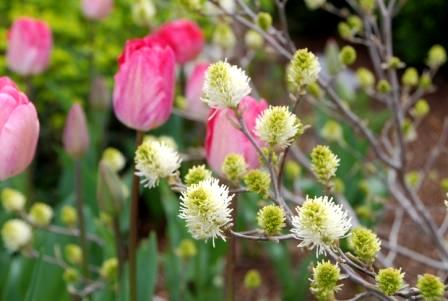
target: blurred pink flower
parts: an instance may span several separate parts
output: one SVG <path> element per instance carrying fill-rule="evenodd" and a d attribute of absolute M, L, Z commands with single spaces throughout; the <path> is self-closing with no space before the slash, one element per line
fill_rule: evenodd
<path fill-rule="evenodd" d="M 0 180 L 4 180 L 10 177 L 17 175 L 25 170 L 31 162 L 34 156 L 39 136 L 40 125 L 35 107 L 28 99 L 26 95 L 19 91 L 16 85 L 8 77 L 0 77 Z"/>
<path fill-rule="evenodd" d="M 202 101 L 201 102 L 202 88 L 206 71 L 209 65 L 208 63 L 198 63 L 194 68 L 190 74 L 187 81 L 185 94 L 186 98 L 186 104 L 185 111 L 195 119 L 200 120 L 206 120 L 209 112 L 209 106 Z"/>
<path fill-rule="evenodd" d="M 7 66 L 13 71 L 21 75 L 32 75 L 41 73 L 46 69 L 49 63 L 50 54 L 52 49 L 52 35 L 51 30 L 47 24 L 43 21 L 34 19 L 27 17 L 21 17 L 14 22 L 8 34 L 8 44 L 6 56 Z"/>
<path fill-rule="evenodd" d="M 185 19 L 174 20 L 161 26 L 154 34 L 157 37 L 172 48 L 175 54 L 177 63 L 183 64 L 197 57 L 203 49 L 204 43 L 204 36 L 199 26 L 193 21 Z"/>
<path fill-rule="evenodd" d="M 87 123 L 84 111 L 79 103 L 72 104 L 72 106 L 68 114 L 65 125 L 63 136 L 63 143 L 65 151 L 71 156 L 75 158 L 79 158 L 84 155 L 87 151 L 89 146 L 89 134 L 88 130 Z"/>
<path fill-rule="evenodd" d="M 157 127 L 164 123 L 168 119 L 172 112 L 175 83 L 175 58 L 173 52 L 169 47 L 161 46 L 156 39 L 149 38 L 127 41 L 125 49 L 119 59 L 119 69 L 115 76 L 115 83 L 113 97 L 113 105 L 115 114 L 120 121 L 127 126 L 137 130 L 146 131 Z"/>
<path fill-rule="evenodd" d="M 257 168 L 259 165 L 259 156 L 255 148 L 244 134 L 238 129 L 234 127 L 233 123 L 237 121 L 233 112 L 231 109 L 215 109 L 210 112 L 210 118 L 207 123 L 205 146 L 206 158 L 208 163 L 216 173 L 222 175 L 221 166 L 226 156 L 231 153 L 235 153 L 243 155 L 247 163 L 250 168 Z M 257 139 L 254 133 L 255 124 L 257 117 L 269 106 L 265 100 L 258 101 L 248 95 L 239 103 L 239 109 L 243 114 L 243 119 L 247 127 L 256 141 L 260 143 Z"/>
<path fill-rule="evenodd" d="M 88 19 L 97 21 L 105 18 L 111 13 L 113 6 L 113 0 L 82 0 L 81 6 L 84 16 Z"/>

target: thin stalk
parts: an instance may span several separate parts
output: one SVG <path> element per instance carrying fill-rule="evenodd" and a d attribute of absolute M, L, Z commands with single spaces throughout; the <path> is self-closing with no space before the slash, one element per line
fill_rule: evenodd
<path fill-rule="evenodd" d="M 236 251 L 236 246 L 237 242 L 236 238 L 232 235 L 230 235 L 229 240 L 229 251 L 227 255 L 226 266 L 226 301 L 235 301 L 235 273 Z M 235 231 L 235 226 L 237 215 L 237 197 L 235 196 L 231 205 L 232 209 L 232 219 L 234 223 L 233 227 Z"/>
<path fill-rule="evenodd" d="M 137 301 L 137 272 L 136 259 L 137 239 L 138 211 L 139 199 L 140 181 L 138 176 L 134 173 L 132 180 L 131 208 L 130 213 L 130 223 L 129 258 L 129 279 L 130 297 L 130 301 Z M 137 131 L 136 138 L 136 149 L 143 142 L 144 133 L 140 131 Z"/>
<path fill-rule="evenodd" d="M 121 245 L 121 238 L 120 225 L 119 218 L 114 216 L 113 221 L 113 230 L 115 238 L 116 258 L 117 256 L 118 262 L 119 280 L 120 280 L 122 275 L 123 275 L 123 255 Z M 119 291 L 120 287 L 118 287 L 116 291 Z M 118 281 L 118 285 L 122 282 Z"/>
<path fill-rule="evenodd" d="M 88 259 L 89 258 L 88 254 L 87 239 L 85 227 L 84 212 L 84 204 L 82 196 L 82 189 L 81 166 L 81 160 L 76 158 L 75 163 L 75 182 L 76 204 L 78 217 L 78 221 L 80 245 L 82 250 L 82 270 L 83 276 L 87 279 L 89 278 Z"/>

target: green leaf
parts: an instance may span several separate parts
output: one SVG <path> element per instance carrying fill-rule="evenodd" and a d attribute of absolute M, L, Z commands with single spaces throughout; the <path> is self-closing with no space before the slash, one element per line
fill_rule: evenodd
<path fill-rule="evenodd" d="M 39 256 L 39 258 L 35 266 L 34 267 L 33 276 L 31 282 L 31 284 L 28 289 L 27 292 L 25 301 L 31 301 L 36 300 L 35 298 L 37 286 L 38 281 L 40 273 L 42 262 L 42 256 Z"/>
<path fill-rule="evenodd" d="M 153 295 L 156 282 L 157 272 L 157 241 L 155 233 L 151 233 L 150 238 L 146 240 L 141 243 L 137 253 L 137 264 L 138 298 L 139 301 L 143 301 L 152 300 Z"/>

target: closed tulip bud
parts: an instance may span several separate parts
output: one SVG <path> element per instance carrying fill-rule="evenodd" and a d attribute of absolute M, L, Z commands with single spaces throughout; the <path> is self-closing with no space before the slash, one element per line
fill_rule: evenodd
<path fill-rule="evenodd" d="M 427 61 L 426 60 L 427 65 L 433 69 L 437 68 L 446 63 L 447 57 L 446 50 L 440 45 L 434 45 L 429 51 Z"/>
<path fill-rule="evenodd" d="M 111 99 L 111 93 L 105 78 L 98 76 L 96 76 L 93 81 L 90 91 L 89 100 L 91 106 L 96 109 L 101 110 L 105 110 L 110 107 Z"/>
<path fill-rule="evenodd" d="M 8 34 L 8 44 L 6 56 L 6 61 L 9 68 L 13 71 L 23 76 L 33 75 L 42 73 L 48 66 L 53 43 L 51 30 L 47 24 L 43 21 L 25 17 L 23 17 L 16 20 L 13 24 Z"/>
<path fill-rule="evenodd" d="M 38 202 L 38 203 L 33 204 L 33 205 L 30 209 L 29 214 L 28 216 L 30 221 L 34 224 L 41 227 L 45 227 L 49 225 L 53 216 L 53 211 L 51 207 L 46 204 Z"/>
<path fill-rule="evenodd" d="M 104 261 L 100 269 L 100 275 L 106 280 L 110 282 L 111 282 L 115 281 L 117 277 L 118 267 L 118 260 L 115 258 L 111 258 L 105 261 Z"/>
<path fill-rule="evenodd" d="M 187 81 L 186 86 L 185 94 L 186 102 L 184 110 L 190 115 L 194 118 L 199 120 L 206 121 L 208 116 L 209 111 L 209 107 L 201 100 L 202 93 L 202 89 L 204 82 L 206 72 L 209 65 L 208 63 L 198 63 L 194 68 L 188 77 Z"/>
<path fill-rule="evenodd" d="M 404 273 L 401 273 L 401 270 L 390 267 L 391 268 L 380 269 L 376 277 L 377 286 L 380 291 L 388 296 L 391 296 L 398 292 L 405 284 L 403 279 L 404 277 Z"/>
<path fill-rule="evenodd" d="M 205 146 L 206 159 L 213 171 L 222 175 L 221 167 L 226 156 L 231 153 L 239 154 L 243 156 L 247 164 L 250 169 L 258 167 L 260 163 L 258 154 L 255 148 L 250 141 L 239 129 L 235 128 L 235 123 L 231 120 L 236 120 L 234 112 L 230 109 L 219 109 L 211 112 L 207 125 L 206 133 Z M 238 107 L 242 113 L 242 117 L 250 133 L 255 137 L 254 132 L 256 118 L 260 113 L 266 109 L 268 105 L 265 100 L 258 101 L 251 97 L 245 97 L 240 103 Z"/>
<path fill-rule="evenodd" d="M 262 281 L 260 273 L 257 270 L 253 269 L 251 270 L 250 270 L 245 274 L 244 281 L 244 286 L 249 289 L 255 289 L 261 286 Z"/>
<path fill-rule="evenodd" d="M 70 206 L 65 206 L 61 209 L 60 216 L 61 222 L 66 226 L 70 228 L 72 228 L 76 226 L 78 222 L 78 218 L 76 209 L 74 207 Z"/>
<path fill-rule="evenodd" d="M 341 62 L 345 65 L 349 65 L 353 64 L 356 60 L 357 56 L 356 50 L 351 46 L 344 46 L 341 50 L 339 54 L 339 58 Z"/>
<path fill-rule="evenodd" d="M 117 149 L 112 147 L 109 147 L 104 150 L 101 161 L 105 163 L 111 168 L 111 170 L 118 173 L 120 171 L 125 167 L 126 163 L 126 159 L 122 153 Z"/>
<path fill-rule="evenodd" d="M 1 198 L 3 207 L 4 207 L 7 212 L 18 212 L 22 211 L 25 205 L 26 201 L 26 199 L 24 195 L 20 192 L 16 190 L 9 188 L 4 188 L 1 193 Z"/>
<path fill-rule="evenodd" d="M 83 256 L 81 248 L 77 245 L 73 244 L 69 244 L 65 246 L 64 251 L 65 256 L 68 262 L 74 265 L 78 265 L 81 264 Z"/>
<path fill-rule="evenodd" d="M 173 101 L 175 77 L 175 60 L 173 52 L 169 47 L 161 47 L 155 38 L 129 41 L 128 42 L 123 53 L 119 58 L 120 66 L 118 71 L 115 76 L 115 82 L 113 98 L 113 103 L 115 115 L 122 123 L 131 128 L 142 131 L 147 131 L 158 127 L 167 121 L 171 114 L 173 105 Z M 144 85 L 138 83 L 149 83 Z"/>
<path fill-rule="evenodd" d="M 84 111 L 79 103 L 75 103 L 71 108 L 68 114 L 65 125 L 63 137 L 63 142 L 65 151 L 71 156 L 78 159 L 84 155 L 87 151 L 89 146 L 89 135 L 86 118 Z"/>
<path fill-rule="evenodd" d="M 82 12 L 87 19 L 97 21 L 101 20 L 105 18 L 111 13 L 113 6 L 113 0 L 82 0 L 81 6 L 82 10 Z"/>
<path fill-rule="evenodd" d="M 264 42 L 263 38 L 259 33 L 254 30 L 250 30 L 246 32 L 245 37 L 245 43 L 247 47 L 251 49 L 256 50 L 262 47 Z"/>
<path fill-rule="evenodd" d="M 18 251 L 26 247 L 31 243 L 32 237 L 32 230 L 30 226 L 22 220 L 17 219 L 13 219 L 6 222 L 1 229 L 1 233 L 3 241 L 5 246 L 9 251 L 14 252 Z"/>
<path fill-rule="evenodd" d="M 124 189 L 124 185 L 116 173 L 109 165 L 102 160 L 99 165 L 99 169 L 97 185 L 97 199 L 99 203 L 101 210 L 113 216 L 119 213 L 123 206 L 126 197 Z"/>
<path fill-rule="evenodd" d="M 149 27 L 152 23 L 157 12 L 154 3 L 150 0 L 138 0 L 137 2 L 133 3 L 132 8 L 132 16 L 133 20 L 137 25 L 141 26 L 145 26 Z"/>
<path fill-rule="evenodd" d="M 222 22 L 218 23 L 214 31 L 212 41 L 213 39 L 213 43 L 224 49 L 231 49 L 235 46 L 236 42 L 236 37 L 230 25 L 229 25 L 225 22 Z"/>
<path fill-rule="evenodd" d="M 257 24 L 262 30 L 267 31 L 271 28 L 272 24 L 272 17 L 269 13 L 265 12 L 260 12 L 257 16 Z"/>
<path fill-rule="evenodd" d="M 0 77 L 0 171 L 0 181 L 2 181 L 19 174 L 25 170 L 31 162 L 34 156 L 38 139 L 40 126 L 35 107 L 21 91 L 19 91 L 15 84 L 7 77 Z"/>
<path fill-rule="evenodd" d="M 416 87 L 419 82 L 419 76 L 416 68 L 407 68 L 404 73 L 402 77 L 402 84 L 408 87 Z"/>

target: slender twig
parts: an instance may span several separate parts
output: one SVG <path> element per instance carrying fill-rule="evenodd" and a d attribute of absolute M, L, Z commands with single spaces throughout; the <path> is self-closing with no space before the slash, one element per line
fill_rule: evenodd
<path fill-rule="evenodd" d="M 390 251 L 385 259 L 385 262 L 386 266 L 387 266 L 393 265 L 397 252 L 396 251 L 396 247 L 398 244 L 398 237 L 401 227 L 403 219 L 403 211 L 400 209 L 396 211 L 395 217 L 389 237 L 390 247 L 391 245 Z"/>

